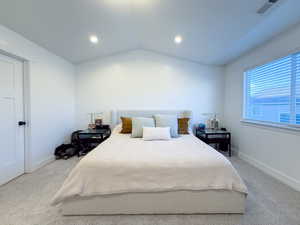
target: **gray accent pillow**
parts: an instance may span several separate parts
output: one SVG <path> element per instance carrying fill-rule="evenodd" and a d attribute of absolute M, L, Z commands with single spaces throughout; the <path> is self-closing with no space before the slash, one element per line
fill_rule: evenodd
<path fill-rule="evenodd" d="M 155 123 L 156 127 L 170 127 L 171 137 L 173 137 L 174 138 L 179 136 L 178 133 L 178 120 L 177 115 L 154 115 Z"/>
<path fill-rule="evenodd" d="M 152 118 L 134 117 L 136 118 L 132 118 L 132 132 L 131 137 L 134 138 L 142 138 L 143 136 L 143 127 L 155 127 L 154 119 Z"/>

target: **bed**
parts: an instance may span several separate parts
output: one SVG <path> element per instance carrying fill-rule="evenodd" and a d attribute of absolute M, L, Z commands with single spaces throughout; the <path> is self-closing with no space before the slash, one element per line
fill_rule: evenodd
<path fill-rule="evenodd" d="M 237 172 L 225 157 L 197 138 L 192 134 L 180 136 L 169 141 L 144 141 L 139 138 L 131 138 L 129 134 L 120 134 L 120 125 L 115 127 L 110 138 L 96 148 L 82 159 L 71 172 L 60 189 L 55 196 L 52 203 L 54 205 L 60 204 L 63 215 L 87 215 L 110 214 L 157 214 L 232 213 L 244 213 L 247 189 Z M 133 116 L 149 117 L 155 114 L 176 114 L 180 117 L 191 117 L 191 111 L 163 111 L 118 111 L 112 115 L 113 122 L 118 125 L 120 116 Z"/>

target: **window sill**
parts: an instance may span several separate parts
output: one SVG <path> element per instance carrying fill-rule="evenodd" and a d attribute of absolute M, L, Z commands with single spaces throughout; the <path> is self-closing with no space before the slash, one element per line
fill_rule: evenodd
<path fill-rule="evenodd" d="M 240 122 L 245 124 L 254 125 L 265 127 L 269 127 L 271 128 L 287 130 L 291 131 L 300 132 L 300 126 L 294 126 L 279 124 L 269 122 L 259 121 L 250 120 L 246 119 L 242 119 Z"/>

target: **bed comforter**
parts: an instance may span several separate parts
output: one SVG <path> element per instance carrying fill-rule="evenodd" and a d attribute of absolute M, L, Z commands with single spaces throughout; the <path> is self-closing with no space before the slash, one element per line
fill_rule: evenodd
<path fill-rule="evenodd" d="M 106 195 L 139 192 L 157 192 L 187 190 L 226 190 L 235 191 L 247 194 L 247 188 L 235 169 L 230 162 L 222 155 L 209 146 L 192 135 L 183 135 L 178 138 L 174 138 L 169 141 L 144 141 L 140 138 L 130 138 L 130 135 L 124 134 L 120 134 L 118 130 L 115 130 L 110 138 L 96 148 L 82 159 L 71 172 L 54 198 L 52 202 L 54 205 L 76 196 L 87 197 L 99 195 Z"/>

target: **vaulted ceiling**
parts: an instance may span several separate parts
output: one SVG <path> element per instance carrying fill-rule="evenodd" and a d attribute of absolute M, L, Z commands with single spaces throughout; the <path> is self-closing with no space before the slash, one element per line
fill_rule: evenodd
<path fill-rule="evenodd" d="M 226 64 L 247 51 L 300 21 L 300 0 L 282 0 L 266 14 L 260 16 L 256 12 L 267 0 L 21 0 L 0 0 L 0 23 L 56 54 L 74 63 L 78 63 L 95 58 L 135 49 L 146 49 L 173 56 L 207 64 L 221 65 Z M 99 44 L 93 45 L 88 38 L 92 33 L 99 37 Z M 183 37 L 183 41 L 180 45 L 176 45 L 173 40 L 178 33 Z"/>

